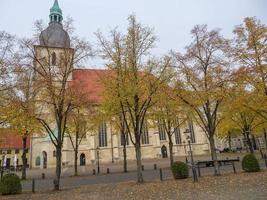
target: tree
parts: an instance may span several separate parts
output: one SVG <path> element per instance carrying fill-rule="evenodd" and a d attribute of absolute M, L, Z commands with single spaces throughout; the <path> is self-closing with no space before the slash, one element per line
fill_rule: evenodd
<path fill-rule="evenodd" d="M 7 122 L 11 128 L 15 130 L 21 135 L 23 147 L 22 159 L 23 163 L 22 168 L 22 174 L 21 178 L 24 180 L 26 179 L 27 157 L 26 159 L 27 149 L 27 139 L 35 132 L 40 131 L 39 123 L 36 118 L 35 111 L 35 101 L 36 89 L 34 85 L 34 79 L 33 70 L 27 66 L 23 66 L 17 65 L 13 75 L 16 81 L 15 87 L 11 88 L 13 89 L 9 91 L 8 107 L 9 110 L 7 118 Z"/>
<path fill-rule="evenodd" d="M 210 144 L 211 156 L 214 163 L 215 176 L 219 174 L 219 169 L 215 147 L 214 137 L 216 133 L 216 129 L 221 120 L 219 113 L 221 105 L 226 95 L 227 87 L 229 76 L 229 66 L 227 60 L 228 41 L 221 36 L 217 30 L 208 31 L 206 25 L 198 26 L 200 25 L 194 27 L 191 33 L 194 41 L 186 48 L 186 53 L 183 55 L 179 53 L 174 53 L 174 57 L 178 66 L 178 73 L 176 87 L 176 94 L 192 112 L 194 119 L 206 134 Z"/>
<path fill-rule="evenodd" d="M 124 172 L 127 172 L 127 152 L 126 148 L 129 143 L 129 134 L 127 130 L 125 120 L 123 116 L 127 114 L 122 114 L 122 110 L 119 103 L 118 98 L 113 98 L 114 96 L 113 86 L 110 87 L 110 79 L 109 79 L 104 80 L 103 78 L 102 82 L 104 83 L 105 92 L 104 99 L 99 110 L 99 117 L 100 119 L 98 123 L 101 122 L 105 121 L 109 121 L 111 122 L 111 126 L 114 128 L 117 133 L 118 137 L 121 137 L 121 143 L 123 146 L 123 168 Z"/>
<path fill-rule="evenodd" d="M 187 120 L 186 114 L 182 108 L 182 104 L 180 100 L 174 94 L 173 87 L 172 89 L 171 84 L 173 81 L 171 77 L 173 77 L 174 72 L 171 70 L 169 70 L 168 75 L 169 77 L 166 79 L 170 82 L 165 83 L 159 90 L 159 92 L 157 96 L 157 102 L 153 108 L 152 111 L 154 118 L 153 120 L 155 125 L 159 130 L 159 134 L 161 134 L 160 132 L 166 133 L 168 137 L 169 146 L 170 158 L 170 166 L 172 166 L 174 161 L 173 156 L 173 136 L 179 129 Z"/>
<path fill-rule="evenodd" d="M 267 118 L 267 62 L 267 50 L 266 52 L 267 44 L 267 29 L 266 25 L 262 24 L 259 20 L 253 17 L 248 17 L 244 19 L 244 23 L 238 26 L 234 29 L 235 37 L 233 41 L 233 54 L 236 59 L 238 65 L 242 66 L 244 74 L 244 80 L 250 90 L 254 92 L 254 98 L 250 99 L 255 103 L 251 105 L 261 105 L 258 107 L 248 107 L 260 115 L 266 120 Z"/>
<path fill-rule="evenodd" d="M 137 166 L 137 182 L 142 184 L 143 180 L 141 158 L 141 137 L 143 132 L 148 111 L 154 103 L 154 97 L 157 93 L 159 87 L 162 82 L 162 76 L 169 61 L 162 62 L 160 63 L 154 60 L 148 60 L 148 56 L 155 43 L 156 38 L 153 34 L 153 30 L 148 27 L 145 27 L 138 23 L 135 16 L 131 15 L 128 19 L 129 23 L 127 32 L 125 35 L 115 30 L 111 31 L 111 39 L 107 40 L 100 31 L 96 34 L 100 44 L 100 51 L 102 56 L 107 62 L 107 67 L 114 72 L 114 76 L 110 80 L 110 86 L 114 86 L 113 90 L 116 95 L 112 96 L 118 100 L 114 101 L 120 108 L 126 128 L 131 140 L 135 147 Z"/>
<path fill-rule="evenodd" d="M 86 137 L 88 131 L 92 129 L 92 125 L 90 125 L 92 121 L 92 119 L 95 115 L 95 111 L 94 110 L 95 106 L 88 100 L 88 96 L 87 93 L 81 91 L 84 89 L 78 85 L 75 86 L 75 82 L 72 86 L 73 99 L 72 100 L 72 109 L 68 118 L 67 125 L 67 130 L 66 132 L 70 140 L 72 147 L 74 151 L 74 176 L 78 176 L 78 169 L 77 165 L 78 157 L 79 147 L 81 143 Z"/>
<path fill-rule="evenodd" d="M 27 151 L 26 147 L 27 143 L 27 140 L 34 130 L 37 130 L 37 125 L 35 117 L 34 106 L 34 100 L 35 92 L 33 86 L 33 71 L 23 64 L 23 59 L 20 54 L 17 48 L 17 41 L 15 37 L 7 33 L 2 31 L 0 34 L 0 76 L 1 82 L 0 86 L 1 98 L 1 105 L 0 107 L 2 115 L 1 116 L 1 124 L 14 130 L 21 135 L 23 145 L 22 162 L 23 160 L 22 171 L 22 179 L 26 179 L 26 172 L 27 162 L 26 155 Z"/>
<path fill-rule="evenodd" d="M 7 118 L 9 114 L 9 109 L 7 105 L 8 103 L 8 91 L 14 87 L 11 74 L 12 74 L 14 63 L 14 57 L 16 46 L 16 37 L 4 31 L 0 31 L 0 109 L 1 113 L 0 118 L 0 124 L 3 125 L 7 122 Z"/>
<path fill-rule="evenodd" d="M 22 52 L 24 52 L 27 59 L 28 57 L 28 64 L 34 71 L 36 77 L 35 80 L 35 84 L 39 85 L 40 89 L 36 97 L 36 107 L 38 110 L 39 115 L 37 118 L 49 136 L 51 141 L 56 149 L 56 176 L 54 180 L 54 189 L 59 190 L 61 171 L 62 150 L 64 138 L 66 131 L 67 120 L 70 114 L 72 107 L 72 101 L 73 97 L 69 85 L 70 78 L 75 65 L 79 65 L 86 59 L 93 55 L 90 44 L 87 41 L 80 39 L 76 36 L 70 35 L 70 44 L 71 48 L 61 48 L 60 56 L 55 66 L 53 62 L 51 64 L 53 49 L 46 45 L 38 49 L 36 38 L 32 39 L 25 39 L 21 41 Z M 73 32 L 71 20 L 66 22 L 65 27 L 66 32 L 71 33 Z M 43 30 L 41 22 L 37 22 L 36 27 L 38 34 Z M 39 51 L 44 50 L 45 59 Z M 34 61 L 33 66 L 31 63 Z"/>

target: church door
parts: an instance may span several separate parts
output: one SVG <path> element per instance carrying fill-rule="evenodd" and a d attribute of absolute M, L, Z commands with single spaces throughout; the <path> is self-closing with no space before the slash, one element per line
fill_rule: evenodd
<path fill-rule="evenodd" d="M 167 158 L 168 157 L 167 150 L 166 146 L 164 144 L 161 149 L 162 158 Z"/>
<path fill-rule="evenodd" d="M 86 160 L 85 155 L 83 152 L 80 156 L 80 166 L 82 166 L 86 165 Z"/>
<path fill-rule="evenodd" d="M 43 169 L 47 168 L 47 154 L 44 150 L 42 153 L 43 155 Z"/>

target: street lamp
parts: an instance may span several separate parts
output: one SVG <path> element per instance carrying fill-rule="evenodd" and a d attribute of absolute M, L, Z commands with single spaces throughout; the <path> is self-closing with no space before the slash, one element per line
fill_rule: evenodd
<path fill-rule="evenodd" d="M 187 155 L 186 146 L 186 142 L 184 140 L 183 143 L 185 153 L 185 157 L 186 163 L 188 162 Z"/>
<path fill-rule="evenodd" d="M 99 160 L 99 147 L 98 145 L 96 149 L 97 153 L 96 151 L 97 155 L 97 172 L 99 175 L 100 171 Z"/>
<path fill-rule="evenodd" d="M 191 144 L 191 138 L 192 140 L 191 135 L 191 131 L 188 129 L 186 129 L 184 133 L 186 136 L 186 138 L 188 142 L 189 147 L 189 151 L 191 159 L 192 170 L 193 178 L 194 182 L 197 182 L 198 180 L 197 176 L 194 162 L 192 149 Z"/>
<path fill-rule="evenodd" d="M 5 152 L 2 157 L 1 165 L 0 168 L 1 166 L 0 176 L 1 180 L 0 178 L 1 181 L 3 176 L 4 170 L 4 166 Z"/>

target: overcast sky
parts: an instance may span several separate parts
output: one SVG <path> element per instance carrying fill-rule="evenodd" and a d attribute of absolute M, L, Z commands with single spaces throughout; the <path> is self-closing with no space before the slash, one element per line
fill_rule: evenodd
<path fill-rule="evenodd" d="M 138 20 L 144 24 L 154 28 L 159 41 L 156 48 L 153 52 L 159 56 L 167 52 L 171 49 L 182 51 L 183 48 L 190 43 L 190 30 L 197 24 L 207 24 L 209 29 L 218 28 L 222 28 L 222 34 L 227 37 L 231 37 L 234 26 L 242 23 L 243 18 L 249 16 L 255 16 L 267 25 L 267 0 L 59 0 L 59 4 L 63 12 L 65 18 L 69 16 L 73 18 L 77 34 L 88 39 L 91 43 L 96 44 L 96 38 L 94 34 L 100 28 L 104 33 L 118 25 L 122 30 L 126 28 L 128 15 L 135 13 Z M 41 18 L 47 24 L 49 21 L 49 10 L 53 4 L 54 0 L 0 0 L 0 29 L 22 37 L 30 37 L 33 33 L 33 22 Z M 87 65 L 92 66 L 102 67 L 100 60 L 91 60 Z"/>

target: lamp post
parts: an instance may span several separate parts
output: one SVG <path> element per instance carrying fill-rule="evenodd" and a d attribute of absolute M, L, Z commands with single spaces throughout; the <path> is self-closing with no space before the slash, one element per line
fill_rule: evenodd
<path fill-rule="evenodd" d="M 99 160 L 99 147 L 98 145 L 96 149 L 97 153 L 96 151 L 97 155 L 97 172 L 99 175 L 100 171 Z"/>
<path fill-rule="evenodd" d="M 1 167 L 0 165 L 1 169 L 0 176 L 1 180 L 0 178 L 1 181 L 3 176 L 4 170 L 4 166 L 5 152 L 3 156 L 2 157 Z"/>
<path fill-rule="evenodd" d="M 187 155 L 186 146 L 186 142 L 184 140 L 183 143 L 185 153 L 185 157 L 186 163 L 188 162 Z"/>
<path fill-rule="evenodd" d="M 194 162 L 192 149 L 191 144 L 191 138 L 192 140 L 191 135 L 190 133 L 192 132 L 188 129 L 186 129 L 184 133 L 186 136 L 187 141 L 188 139 L 189 150 L 191 159 L 192 171 L 193 178 L 194 182 L 197 182 L 198 180 L 197 176 Z"/>

